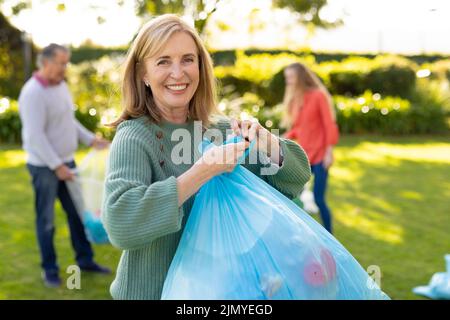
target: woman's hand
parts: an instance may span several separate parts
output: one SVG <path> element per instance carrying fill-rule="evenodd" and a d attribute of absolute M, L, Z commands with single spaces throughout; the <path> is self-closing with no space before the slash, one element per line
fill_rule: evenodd
<path fill-rule="evenodd" d="M 325 155 L 323 161 L 323 165 L 325 169 L 329 169 L 329 167 L 333 164 L 334 160 L 333 153 L 333 148 L 332 146 L 328 146 L 326 150 Z"/>
<path fill-rule="evenodd" d="M 259 122 L 255 121 L 251 121 L 245 120 L 241 121 L 236 119 L 231 119 L 231 127 L 235 135 L 241 135 L 245 139 L 250 142 L 257 138 L 256 147 L 258 151 L 265 153 L 275 163 L 280 163 L 280 142 L 278 137 L 270 132 L 262 126 Z"/>
<path fill-rule="evenodd" d="M 250 142 L 246 141 L 235 143 L 231 143 L 219 146 L 213 145 L 208 149 L 198 161 L 199 165 L 203 166 L 204 170 L 211 173 L 211 177 L 225 172 L 230 172 L 234 169 L 237 164 L 239 158 L 243 155 L 245 151 L 249 146 Z"/>
<path fill-rule="evenodd" d="M 231 172 L 236 166 L 240 157 L 244 154 L 245 150 L 249 145 L 249 141 L 244 141 L 237 143 L 231 143 L 219 146 L 213 145 L 207 150 L 206 150 L 202 156 L 192 167 L 177 178 L 178 192 L 178 203 L 180 207 L 189 197 L 196 193 L 202 185 L 215 176 L 225 172 Z"/>

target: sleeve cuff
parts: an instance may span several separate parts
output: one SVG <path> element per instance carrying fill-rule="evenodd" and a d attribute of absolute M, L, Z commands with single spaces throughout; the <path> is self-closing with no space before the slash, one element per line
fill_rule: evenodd
<path fill-rule="evenodd" d="M 53 171 L 57 169 L 55 168 L 57 168 L 63 164 L 64 164 L 64 162 L 60 160 L 56 160 L 58 161 L 55 161 L 48 165 L 48 167 Z"/>
<path fill-rule="evenodd" d="M 303 150 L 298 144 L 288 139 L 280 138 L 280 152 L 283 157 L 282 161 L 281 166 L 273 163 L 271 166 L 274 173 L 270 174 L 270 179 L 280 179 L 296 177 L 300 181 L 309 180 L 310 174 L 310 167 L 309 162 Z M 306 167 L 308 168 L 307 172 L 303 172 L 301 169 Z"/>

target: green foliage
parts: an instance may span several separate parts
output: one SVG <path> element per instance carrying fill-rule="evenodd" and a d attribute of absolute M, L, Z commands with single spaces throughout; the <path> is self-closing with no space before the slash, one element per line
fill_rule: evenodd
<path fill-rule="evenodd" d="M 83 112 L 79 110 L 81 109 L 77 109 L 76 111 L 75 109 L 75 117 L 82 123 L 84 127 L 93 132 L 95 132 L 97 129 L 99 125 L 100 121 L 100 116 L 97 114 L 89 114 L 89 112 Z"/>
<path fill-rule="evenodd" d="M 410 125 L 407 119 L 411 106 L 410 102 L 404 99 L 387 96 L 382 98 L 379 94 L 374 94 L 367 90 L 364 94 L 356 98 L 350 98 L 342 96 L 335 96 L 334 98 L 337 108 L 337 119 L 340 130 L 344 133 L 354 133 L 358 134 L 369 133 L 396 134 L 402 134 L 411 133 Z"/>
<path fill-rule="evenodd" d="M 234 66 L 219 66 L 215 67 L 215 75 L 220 80 L 222 87 L 222 95 L 236 95 L 241 96 L 248 92 L 252 92 L 257 94 L 264 99 L 267 105 L 274 105 L 280 102 L 284 93 L 284 80 L 282 76 L 283 69 L 288 65 L 295 62 L 301 62 L 310 65 L 314 64 L 314 57 L 310 56 L 301 57 L 291 54 L 283 53 L 278 55 L 262 54 L 257 54 L 249 56 L 242 51 L 238 51 L 236 61 Z"/>
<path fill-rule="evenodd" d="M 234 118 L 245 119 L 256 119 L 264 126 L 268 129 L 279 129 L 281 120 L 282 119 L 283 109 L 282 104 L 275 107 L 266 107 L 263 99 L 252 93 L 247 92 L 242 97 L 232 98 L 226 98 L 222 99 L 218 107 L 227 115 Z"/>
<path fill-rule="evenodd" d="M 122 56 L 104 57 L 98 60 L 92 61 L 87 61 L 76 65 L 72 65 L 68 74 L 68 83 L 72 94 L 74 98 L 74 102 L 78 108 L 85 112 L 93 108 L 99 113 L 100 112 L 110 108 L 120 108 L 120 64 L 122 60 Z"/>
<path fill-rule="evenodd" d="M 324 19 L 320 14 L 321 9 L 327 5 L 327 0 L 273 0 L 272 2 L 274 6 L 282 8 L 287 8 L 294 12 L 301 13 L 299 18 L 300 22 L 307 25 L 311 25 L 323 28 L 332 28 L 341 25 L 343 21 L 330 22 Z"/>
<path fill-rule="evenodd" d="M 136 2 L 137 14 L 141 16 L 151 15 L 152 16 L 170 13 L 179 14 L 179 15 L 188 14 L 193 15 L 195 27 L 199 33 L 203 33 L 207 24 L 209 18 L 217 9 L 218 4 L 222 0 L 191 0 L 187 2 L 183 0 L 135 0 Z"/>
<path fill-rule="evenodd" d="M 410 101 L 399 97 L 385 96 L 367 91 L 362 95 L 354 97 L 334 96 L 338 125 L 342 134 L 382 134 L 387 135 L 430 134 L 449 134 L 449 129 L 446 123 L 445 103 L 435 95 L 429 95 L 431 87 L 425 86 L 416 95 L 414 100 Z M 255 94 L 247 92 L 240 96 L 223 98 L 218 106 L 229 116 L 239 118 L 251 118 L 258 119 L 260 123 L 270 129 L 280 129 L 281 134 L 285 129 L 280 127 L 284 110 L 282 105 L 278 104 L 272 107 L 267 105 L 264 100 Z"/>
<path fill-rule="evenodd" d="M 118 55 L 110 57 L 106 56 L 94 61 L 88 61 L 72 66 L 69 71 L 68 78 L 70 88 L 77 110 L 76 114 L 80 121 L 87 126 L 90 130 L 99 132 L 106 138 L 111 139 L 114 133 L 112 129 L 104 125 L 115 120 L 119 113 L 121 108 L 120 79 L 120 67 L 123 56 Z"/>
<path fill-rule="evenodd" d="M 216 75 L 220 78 L 226 75 L 252 82 L 259 85 L 266 81 L 270 81 L 275 74 L 289 64 L 298 61 L 313 63 L 315 58 L 311 57 L 301 58 L 297 56 L 283 53 L 278 55 L 262 54 L 257 54 L 249 56 L 242 51 L 237 51 L 237 58 L 234 66 L 219 66 L 215 68 Z"/>
<path fill-rule="evenodd" d="M 0 97 L 0 143 L 5 144 L 16 144 L 21 143 L 21 130 L 22 126 L 19 114 L 17 101 L 4 97 Z M 101 125 L 100 121 L 101 119 L 100 114 L 90 114 L 88 110 L 83 111 L 78 108 L 75 112 L 76 118 L 88 129 L 93 132 L 99 132 L 106 138 L 111 139 L 114 133 L 111 129 Z"/>
<path fill-rule="evenodd" d="M 71 63 L 76 65 L 84 62 L 90 61 L 97 60 L 106 56 L 111 56 L 111 57 L 123 55 L 127 52 L 127 47 L 109 48 L 99 47 L 90 45 L 86 45 L 76 48 L 70 48 L 71 54 Z"/>
<path fill-rule="evenodd" d="M 420 66 L 431 70 L 431 79 L 416 79 L 412 70 L 420 69 L 412 62 L 403 58 L 388 56 L 381 56 L 371 60 L 363 57 L 354 57 L 332 62 L 315 63 L 315 56 L 284 53 L 273 55 L 267 53 L 249 55 L 242 51 L 237 51 L 235 65 L 216 66 L 215 73 L 221 84 L 221 103 L 220 108 L 230 115 L 254 117 L 268 128 L 279 128 L 283 110 L 281 104 L 285 88 L 283 71 L 287 64 L 300 61 L 312 69 L 335 94 L 338 122 L 342 133 L 381 133 L 385 134 L 448 133 L 448 125 L 446 121 L 450 114 L 449 83 L 446 79 L 448 70 L 446 60 Z M 68 81 L 76 107 L 76 116 L 88 129 L 102 133 L 106 138 L 113 138 L 114 130 L 104 125 L 117 119 L 121 109 L 120 92 L 120 65 L 124 56 L 116 55 L 111 57 L 106 56 L 96 60 L 87 60 L 81 63 L 71 65 L 68 71 Z M 14 106 L 17 102 L 10 100 L 11 108 L 4 109 L 0 114 L 1 133 L 0 138 L 2 142 L 20 142 L 20 121 Z M 367 106 L 367 112 L 362 112 L 363 106 Z M 378 90 L 366 90 L 374 87 Z"/>
<path fill-rule="evenodd" d="M 21 123 L 18 111 L 18 106 L 17 101 L 9 99 L 10 98 L 0 96 L 0 143 L 6 143 L 10 144 L 19 142 L 21 138 Z"/>
<path fill-rule="evenodd" d="M 265 95 L 265 98 L 267 105 L 275 105 L 282 102 L 284 97 L 285 87 L 284 69 L 281 69 L 275 74 L 269 82 L 267 88 L 268 89 L 264 91 Z"/>
<path fill-rule="evenodd" d="M 366 89 L 383 94 L 404 97 L 409 97 L 414 89 L 416 78 L 415 71 L 418 67 L 412 62 L 404 58 L 395 56 L 379 56 L 372 60 L 364 57 L 351 57 L 339 62 L 335 61 L 316 64 L 314 56 L 301 56 L 285 53 L 273 55 L 265 53 L 261 54 L 247 55 L 241 51 L 237 51 L 236 60 L 234 66 L 215 66 L 215 74 L 220 80 L 225 90 L 223 94 L 235 93 L 241 95 L 249 91 L 253 92 L 261 96 L 269 106 L 281 102 L 284 92 L 283 68 L 294 62 L 301 62 L 310 67 L 322 80 L 332 94 L 349 95 L 355 95 L 362 94 Z"/>
<path fill-rule="evenodd" d="M 396 56 L 377 56 L 373 62 L 373 67 L 367 76 L 366 81 L 366 88 L 375 92 L 379 92 L 386 95 L 397 95 L 403 97 L 409 97 L 412 93 L 415 86 L 417 65 L 404 58 Z"/>
<path fill-rule="evenodd" d="M 421 134 L 424 133 L 444 133 L 449 131 L 449 124 L 448 120 L 450 115 L 450 95 L 449 82 L 434 81 L 426 79 L 420 79 L 414 92 L 411 99 L 412 107 L 410 114 L 410 119 L 412 127 L 412 132 Z"/>
<path fill-rule="evenodd" d="M 450 59 L 442 59 L 444 60 L 439 60 L 433 63 L 428 63 L 421 66 L 425 69 L 429 69 L 431 73 L 431 77 L 438 80 L 450 82 Z"/>
<path fill-rule="evenodd" d="M 397 95 L 403 97 L 410 97 L 415 84 L 417 65 L 411 61 L 401 57 L 395 56 L 386 56 L 382 55 L 372 59 L 360 57 L 350 57 L 340 62 L 325 62 L 313 68 L 324 81 L 325 84 L 332 94 L 353 95 L 357 95 L 362 93 L 366 90 L 370 90 L 387 95 Z"/>
<path fill-rule="evenodd" d="M 359 97 L 351 98 L 340 96 L 335 96 L 334 98 L 337 108 L 337 118 L 340 129 L 343 133 L 354 133 L 359 134 L 370 133 L 393 134 L 448 134 L 449 130 L 442 101 L 429 94 L 429 87 L 423 87 L 416 92 L 415 97 L 411 101 L 396 97 L 387 96 L 383 97 L 379 94 L 373 94 L 369 90 Z"/>
<path fill-rule="evenodd" d="M 333 61 L 340 62 L 351 57 L 359 57 L 373 60 L 377 56 L 376 54 L 346 53 L 313 52 L 309 50 L 293 51 L 281 49 L 247 49 L 243 51 L 247 55 L 261 54 L 266 53 L 272 55 L 276 55 L 284 53 L 295 55 L 301 57 L 311 55 L 315 58 L 316 63 L 329 62 Z M 223 65 L 233 65 L 236 60 L 236 50 L 222 50 L 211 52 L 211 54 L 216 66 Z M 419 65 L 424 64 L 431 64 L 439 61 L 440 60 L 446 60 L 448 56 L 438 55 L 405 55 L 404 57 Z"/>
<path fill-rule="evenodd" d="M 25 70 L 22 36 L 21 31 L 12 26 L 8 21 L 4 15 L 0 11 L 0 95 L 2 95 L 17 98 L 19 94 L 22 85 L 25 81 Z M 35 51 L 35 47 L 31 47 L 31 55 L 34 62 Z"/>

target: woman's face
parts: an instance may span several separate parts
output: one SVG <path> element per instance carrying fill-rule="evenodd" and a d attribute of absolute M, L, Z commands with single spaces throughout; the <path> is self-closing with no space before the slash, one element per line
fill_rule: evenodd
<path fill-rule="evenodd" d="M 166 44 L 159 53 L 145 61 L 145 72 L 144 81 L 149 84 L 153 94 L 153 97 L 158 108 L 168 111 L 177 108 L 184 108 L 188 109 L 189 103 L 197 89 L 199 82 L 199 63 L 198 50 L 194 41 L 190 35 L 184 32 L 178 32 L 171 36 Z"/>
<path fill-rule="evenodd" d="M 297 76 L 295 70 L 291 68 L 286 68 L 284 71 L 285 82 L 287 87 L 293 88 L 297 85 L 298 79 L 297 81 Z"/>

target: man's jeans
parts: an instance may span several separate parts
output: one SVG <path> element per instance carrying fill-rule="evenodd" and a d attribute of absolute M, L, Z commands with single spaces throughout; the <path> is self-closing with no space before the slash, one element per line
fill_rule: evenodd
<path fill-rule="evenodd" d="M 35 195 L 36 227 L 37 237 L 41 255 L 41 265 L 44 270 L 49 271 L 58 271 L 58 266 L 56 260 L 56 255 L 53 241 L 55 229 L 54 222 L 54 209 L 55 199 L 58 197 L 64 210 L 66 213 L 70 231 L 72 245 L 76 253 L 76 260 L 79 266 L 92 264 L 93 258 L 93 251 L 84 231 L 84 227 L 70 196 L 67 188 L 65 182 L 58 179 L 54 171 L 46 167 L 34 166 L 27 163 L 27 167 L 32 177 L 32 183 Z M 71 168 L 75 168 L 75 162 L 73 161 L 65 164 Z"/>

